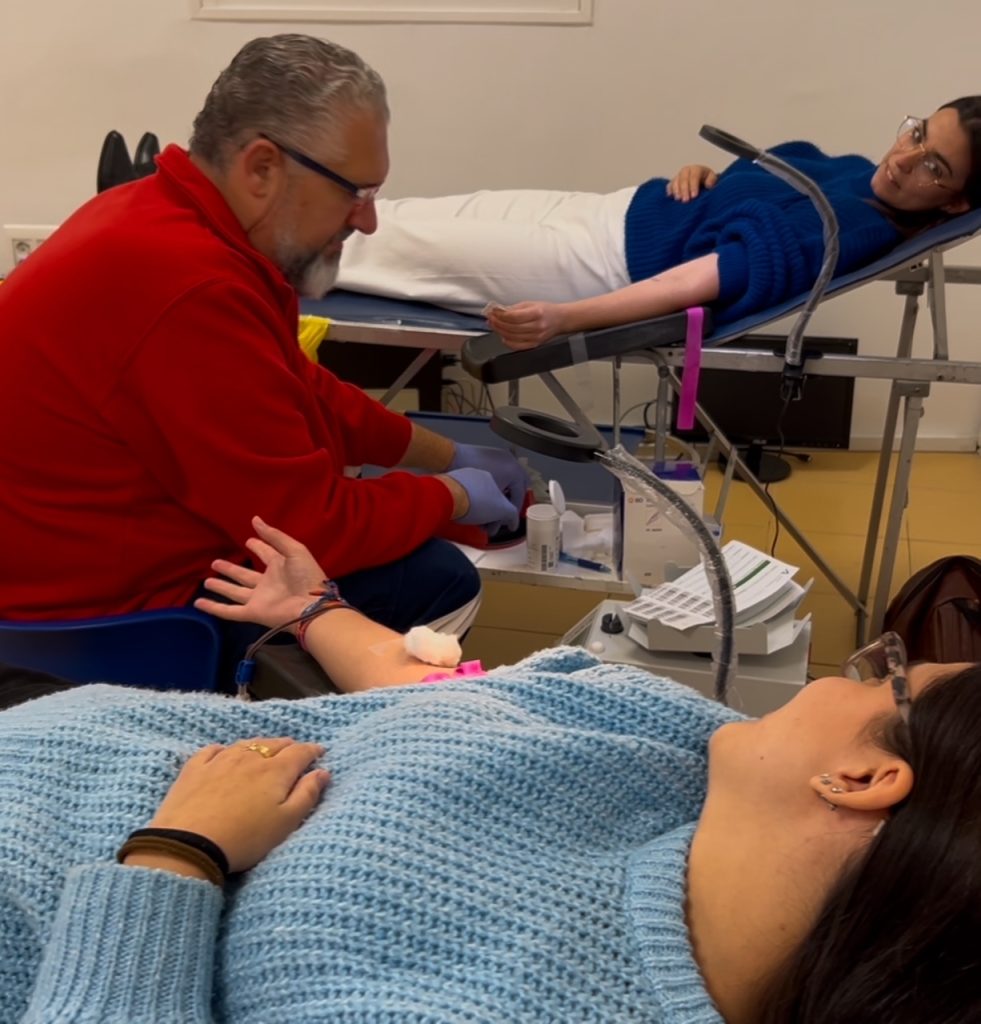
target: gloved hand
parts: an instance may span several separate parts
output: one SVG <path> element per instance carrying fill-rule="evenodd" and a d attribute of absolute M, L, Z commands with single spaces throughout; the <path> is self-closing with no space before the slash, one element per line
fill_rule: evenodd
<path fill-rule="evenodd" d="M 468 468 L 483 470 L 491 474 L 501 492 L 505 494 L 519 514 L 523 507 L 529 484 L 528 477 L 523 467 L 510 452 L 502 448 L 462 444 L 456 444 L 453 458 L 449 466 L 450 471 Z M 517 526 L 516 520 L 511 529 Z"/>
<path fill-rule="evenodd" d="M 518 511 L 503 493 L 492 475 L 486 470 L 470 468 L 464 468 L 451 471 L 443 475 L 452 479 L 464 489 L 469 501 L 469 510 L 454 521 L 464 524 L 482 525 L 491 537 L 503 527 L 513 530 L 517 527 L 519 516 Z"/>

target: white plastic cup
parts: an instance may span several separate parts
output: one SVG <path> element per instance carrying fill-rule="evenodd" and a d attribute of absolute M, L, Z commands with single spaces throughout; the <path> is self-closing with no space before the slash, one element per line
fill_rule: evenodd
<path fill-rule="evenodd" d="M 560 517 L 555 507 L 549 504 L 534 504 L 527 509 L 526 516 L 527 530 L 526 534 L 528 567 L 538 571 L 548 571 L 555 568 L 558 560 L 560 545 Z"/>

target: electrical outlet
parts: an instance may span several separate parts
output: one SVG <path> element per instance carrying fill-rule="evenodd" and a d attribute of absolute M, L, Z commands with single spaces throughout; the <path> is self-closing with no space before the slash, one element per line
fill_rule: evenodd
<path fill-rule="evenodd" d="M 57 225 L 4 225 L 3 230 L 4 243 L 0 257 L 0 272 L 11 269 L 24 260 L 42 244 L 56 229 Z"/>

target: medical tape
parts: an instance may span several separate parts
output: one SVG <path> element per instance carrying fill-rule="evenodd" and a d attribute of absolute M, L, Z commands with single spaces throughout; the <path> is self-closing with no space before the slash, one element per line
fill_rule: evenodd
<path fill-rule="evenodd" d="M 704 309 L 700 307 L 693 307 L 686 310 L 687 322 L 683 376 L 678 408 L 677 425 L 678 430 L 689 430 L 694 427 L 696 403 L 701 360 L 704 326 Z"/>
<path fill-rule="evenodd" d="M 568 341 L 572 367 L 574 372 L 574 398 L 582 411 L 588 414 L 594 405 L 592 379 L 585 334 L 580 332 L 569 336 Z"/>
<path fill-rule="evenodd" d="M 454 660 L 448 663 L 437 658 L 433 660 L 423 657 L 415 650 L 410 650 L 407 640 L 408 633 L 370 646 L 365 649 L 375 656 L 384 657 L 390 656 L 394 651 L 399 650 L 405 653 L 411 660 L 420 664 L 432 665 L 433 667 L 454 669 L 458 663 L 458 659 L 462 653 L 457 643 L 456 648 L 456 654 Z M 444 638 L 452 634 L 436 633 L 432 635 Z"/>
<path fill-rule="evenodd" d="M 384 656 L 391 653 L 396 648 L 405 649 L 404 636 L 400 636 L 366 648 L 367 651 L 377 656 Z"/>

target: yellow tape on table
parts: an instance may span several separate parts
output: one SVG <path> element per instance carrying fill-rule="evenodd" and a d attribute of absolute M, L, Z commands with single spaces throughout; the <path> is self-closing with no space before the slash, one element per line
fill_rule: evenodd
<path fill-rule="evenodd" d="M 328 334 L 330 323 L 329 319 L 311 315 L 303 315 L 299 316 L 298 336 L 299 344 L 304 354 L 313 362 L 318 362 L 318 351 L 321 344 Z"/>

